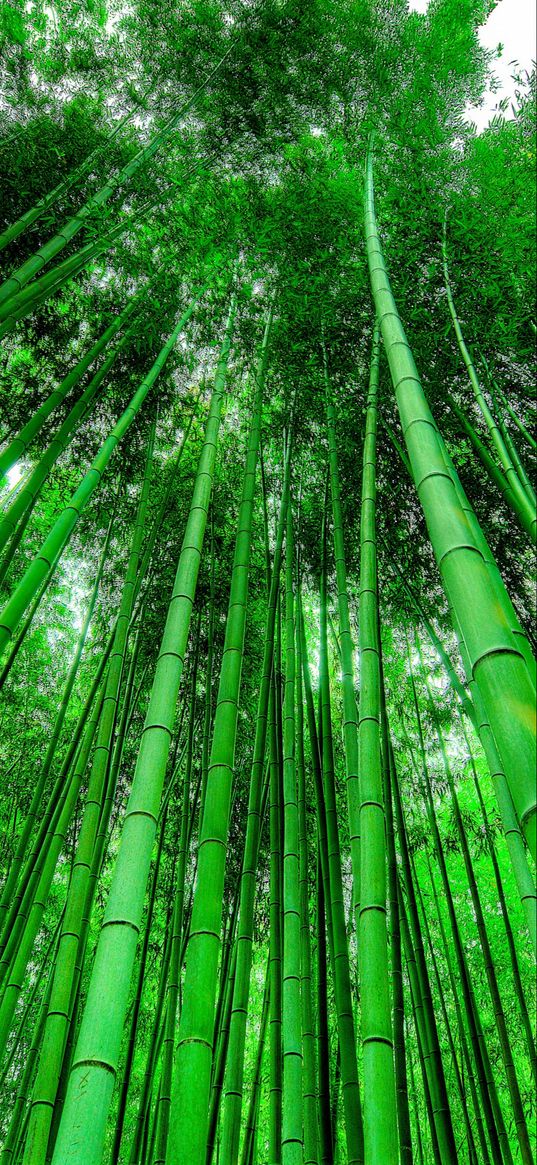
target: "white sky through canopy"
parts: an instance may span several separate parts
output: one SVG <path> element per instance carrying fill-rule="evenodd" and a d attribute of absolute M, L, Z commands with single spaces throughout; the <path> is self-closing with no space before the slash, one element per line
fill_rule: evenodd
<path fill-rule="evenodd" d="M 503 46 L 502 56 L 493 63 L 494 73 L 500 83 L 498 91 L 493 93 L 487 90 L 482 108 L 468 107 L 467 118 L 476 124 L 478 131 L 483 129 L 497 110 L 499 101 L 506 97 L 510 100 L 514 95 L 516 84 L 511 76 L 516 67 L 510 63 L 516 62 L 521 70 L 531 71 L 535 59 L 536 31 L 536 10 L 534 0 L 500 0 L 485 24 L 480 29 L 480 41 L 488 49 L 496 49 L 499 44 Z M 409 0 L 409 9 L 424 13 L 427 9 L 429 0 Z M 507 118 L 513 115 L 509 107 L 504 114 Z"/>

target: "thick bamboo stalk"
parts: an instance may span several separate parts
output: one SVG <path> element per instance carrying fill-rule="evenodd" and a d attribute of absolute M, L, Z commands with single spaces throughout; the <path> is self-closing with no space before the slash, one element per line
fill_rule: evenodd
<path fill-rule="evenodd" d="M 161 796 L 187 642 L 212 485 L 225 379 L 235 313 L 233 300 L 218 365 L 212 401 L 172 595 L 156 668 L 152 691 L 107 906 L 96 955 L 53 1160 L 56 1165 L 100 1165 L 107 1118 L 117 1067 L 122 1033 Z M 122 969 L 111 993 L 109 968 L 112 964 Z"/>
<path fill-rule="evenodd" d="M 414 480 L 443 582 L 465 643 L 473 677 L 480 692 L 492 727 L 507 779 L 532 855 L 537 857 L 537 799 L 534 776 L 537 765 L 534 719 L 534 690 L 524 660 L 493 585 L 483 553 L 469 525 L 458 491 L 458 481 L 452 465 L 446 463 L 442 441 L 424 394 L 416 367 L 392 293 L 381 248 L 374 208 L 372 153 L 370 148 L 367 161 L 365 231 L 371 284 Z"/>
<path fill-rule="evenodd" d="M 181 797 L 182 801 L 178 850 L 175 877 L 174 903 L 172 915 L 170 961 L 166 997 L 166 1014 L 163 1047 L 163 1061 L 159 1101 L 159 1117 L 154 1165 L 164 1165 L 168 1135 L 174 1048 L 181 969 L 181 957 L 183 942 L 185 884 L 190 832 L 197 804 L 197 791 L 191 804 L 191 788 L 196 717 L 196 692 L 200 646 L 200 615 L 198 619 L 193 665 L 185 769 Z"/>
<path fill-rule="evenodd" d="M 268 712 L 269 730 L 269 834 L 270 856 L 269 879 L 269 963 L 270 989 L 269 1036 L 269 1102 L 268 1153 L 269 1165 L 281 1165 L 282 1079 L 282 899 L 281 872 L 281 827 L 282 783 L 281 756 L 278 745 L 276 701 L 280 698 L 273 666 Z"/>
<path fill-rule="evenodd" d="M 260 437 L 262 384 L 260 379 L 255 395 L 240 505 L 227 620 L 204 809 L 198 851 L 198 868 L 186 962 L 183 1005 L 179 1027 L 172 1093 L 167 1161 L 188 1156 L 193 1165 L 204 1165 L 207 1140 L 207 1123 L 213 1050 L 213 1029 L 229 817 L 234 768 L 235 744 L 248 593 L 248 581 L 256 475 Z"/>
<path fill-rule="evenodd" d="M 360 634 L 359 769 L 361 856 L 358 950 L 359 954 L 364 1078 L 364 1165 L 375 1165 L 380 1159 L 388 1165 L 397 1165 L 398 1155 L 392 1021 L 388 961 L 385 813 L 383 792 L 380 732 L 381 688 L 376 533 L 376 447 L 380 346 L 379 327 L 374 326 L 363 455 L 360 539 Z"/>

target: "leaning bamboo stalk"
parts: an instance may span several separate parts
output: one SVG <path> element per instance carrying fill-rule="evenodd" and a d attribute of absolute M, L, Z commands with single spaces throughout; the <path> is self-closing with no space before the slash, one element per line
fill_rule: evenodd
<path fill-rule="evenodd" d="M 516 1071 L 491 948 L 461 812 L 441 726 L 432 702 L 432 694 L 428 682 L 425 676 L 425 684 L 433 714 L 433 719 L 447 779 L 472 902 L 475 914 L 477 927 L 500 1047 L 504 1070 L 507 1081 L 523 1165 L 532 1165 L 533 1158 L 517 1075 Z M 420 652 L 420 662 L 423 670 L 423 663 Z"/>
<path fill-rule="evenodd" d="M 101 352 L 105 349 L 109 341 L 114 338 L 128 320 L 137 305 L 137 297 L 133 297 L 122 311 L 105 330 L 100 337 L 47 397 L 39 407 L 31 418 L 0 454 L 0 479 L 23 457 L 31 443 L 38 435 L 48 417 L 68 395 L 72 388 L 76 386 Z"/>
<path fill-rule="evenodd" d="M 165 773 L 194 600 L 213 479 L 227 365 L 236 308 L 233 299 L 218 364 L 212 400 L 171 600 L 159 653 L 138 759 L 124 822 L 107 908 L 98 944 L 53 1160 L 57 1164 L 100 1165 L 107 1117 L 116 1074 L 131 977 Z M 122 970 L 111 994 L 109 968 L 111 961 Z M 103 997 L 107 1008 L 103 1017 Z"/>
<path fill-rule="evenodd" d="M 458 480 L 453 467 L 445 458 L 442 440 L 424 394 L 416 367 L 392 293 L 382 252 L 374 210 L 372 151 L 370 147 L 367 160 L 365 230 L 371 284 L 414 480 L 443 582 L 465 643 L 473 678 L 480 691 L 492 727 L 507 779 L 532 855 L 537 853 L 537 799 L 534 776 L 537 765 L 534 719 L 534 690 L 524 660 L 493 585 L 482 550 L 469 528 L 467 517 L 458 492 Z"/>
<path fill-rule="evenodd" d="M 62 227 L 55 235 L 19 267 L 0 287 L 0 303 L 4 302 L 19 292 L 28 282 L 36 277 L 41 270 L 83 227 L 89 218 L 107 202 L 120 186 L 127 182 L 155 155 L 185 114 L 194 104 L 197 98 L 230 54 L 234 46 L 233 43 L 213 69 L 197 88 L 194 93 L 155 135 L 148 146 L 142 148 L 135 155 L 117 174 L 109 179 Z"/>
<path fill-rule="evenodd" d="M 504 1120 L 498 1101 L 496 1087 L 490 1069 L 489 1057 L 483 1037 L 479 1013 L 476 1007 L 474 989 L 463 946 L 446 864 L 444 849 L 435 813 L 422 731 L 421 716 L 416 694 L 412 670 L 410 676 L 419 741 L 422 781 L 421 789 L 433 842 L 434 850 L 440 870 L 444 895 L 448 909 L 452 938 L 455 949 L 460 983 L 464 1001 L 465 1011 L 478 1078 L 481 1099 L 493 1158 L 495 1165 L 500 1165 L 502 1157 L 507 1157 L 511 1165 L 512 1159 Z"/>
<path fill-rule="evenodd" d="M 36 781 L 32 798 L 18 841 L 9 875 L 4 886 L 0 902 L 0 952 L 3 949 L 9 928 L 9 919 L 20 900 L 20 890 L 24 889 L 24 884 L 19 888 L 18 883 L 28 846 L 39 815 L 43 810 L 42 802 L 48 779 L 55 757 L 73 689 L 77 678 L 82 655 L 95 609 L 115 518 L 115 507 L 110 519 L 88 606 L 79 635 L 74 654 L 61 697 L 46 752 Z"/>
<path fill-rule="evenodd" d="M 0 585 L 2 584 L 19 546 L 36 503 L 49 474 L 61 455 L 69 445 L 76 433 L 78 425 L 84 421 L 99 389 L 118 355 L 130 338 L 130 328 L 109 354 L 53 437 L 12 505 L 5 513 L 0 522 L 0 547 L 5 548 L 0 567 Z"/>
<path fill-rule="evenodd" d="M 193 312 L 199 298 L 199 294 L 190 304 L 179 320 L 155 361 L 125 410 L 112 429 L 67 506 L 58 517 L 43 545 L 18 584 L 0 615 L 0 652 L 12 638 L 17 626 L 49 571 L 56 564 L 72 533 L 82 512 L 100 483 L 103 474 L 119 443 L 137 416 L 173 348 L 180 333 Z"/>
<path fill-rule="evenodd" d="M 46 1155 L 52 1114 L 60 1076 L 63 1056 L 68 1033 L 70 1001 L 76 977 L 76 965 L 94 852 L 99 846 L 99 833 L 102 817 L 107 815 L 105 804 L 119 700 L 135 586 L 145 529 L 145 521 L 150 492 L 155 423 L 153 421 L 149 434 L 144 475 L 137 509 L 131 548 L 124 581 L 105 688 L 101 715 L 66 904 L 65 918 L 56 960 L 49 1012 L 46 1023 L 38 1073 L 34 1090 L 24 1158 L 25 1163 L 44 1159 Z"/>

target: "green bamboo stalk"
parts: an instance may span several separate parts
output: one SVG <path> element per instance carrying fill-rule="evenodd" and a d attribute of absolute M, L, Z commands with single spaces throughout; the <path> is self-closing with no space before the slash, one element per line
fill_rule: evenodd
<path fill-rule="evenodd" d="M 453 968 L 450 950 L 440 908 L 435 881 L 428 854 L 427 861 L 430 882 L 432 889 L 436 915 L 440 932 L 443 951 L 456 1015 L 460 1041 L 467 1073 L 483 1163 L 483 1165 L 490 1165 L 490 1157 L 484 1123 L 475 1081 L 475 1074 L 470 1054 L 459 996 L 460 994 Z"/>
<path fill-rule="evenodd" d="M 236 941 L 239 898 L 237 892 L 233 896 L 232 914 L 226 928 L 225 947 L 221 963 L 219 997 L 216 1010 L 214 1030 L 215 1034 L 215 1049 L 213 1057 L 213 1068 L 209 1112 L 206 1159 L 206 1165 L 211 1165 L 215 1151 L 226 1068 L 228 1060 L 229 1039 L 236 970 L 238 947 Z"/>
<path fill-rule="evenodd" d="M 466 496 L 440 433 L 438 433 L 438 442 L 445 467 L 453 482 L 460 507 L 474 544 L 485 563 L 489 579 L 492 584 L 496 608 L 501 611 L 512 634 L 517 648 L 523 657 L 532 691 L 537 693 L 537 663 L 526 633 L 521 626 L 518 616 L 505 586 L 496 561 L 479 525 L 475 514 Z M 467 648 L 462 635 L 458 618 L 447 591 L 452 620 L 457 636 L 467 678 L 469 684 L 476 681 L 471 673 Z"/>
<path fill-rule="evenodd" d="M 270 787 L 269 810 L 270 851 L 269 894 L 269 964 L 270 986 L 269 1043 L 269 1103 L 268 1158 L 269 1165 L 281 1165 L 282 1077 L 282 933 L 281 838 L 282 776 L 278 743 L 276 703 L 279 698 L 274 666 L 273 668 L 269 704 L 269 777 Z"/>
<path fill-rule="evenodd" d="M 48 417 L 62 402 L 73 388 L 78 384 L 87 370 L 105 348 L 109 341 L 117 335 L 133 312 L 137 303 L 137 297 L 133 297 L 124 309 L 105 330 L 100 337 L 70 371 L 39 407 L 31 418 L 0 454 L 0 483 L 10 468 L 23 457 L 30 444 L 38 435 Z"/>
<path fill-rule="evenodd" d="M 87 609 L 77 642 L 73 659 L 65 683 L 45 755 L 35 785 L 31 803 L 18 840 L 9 875 L 4 886 L 0 902 L 0 929 L 1 935 L 0 950 L 3 951 L 9 932 L 10 921 L 21 900 L 24 884 L 24 880 L 19 890 L 18 883 L 29 843 L 42 807 L 43 798 L 49 776 L 58 746 L 70 699 L 77 677 L 83 651 L 93 616 L 108 552 L 111 534 L 114 526 L 116 505 L 114 506 L 105 537 L 101 554 Z"/>
<path fill-rule="evenodd" d="M 285 465 L 281 505 L 267 611 L 264 650 L 259 693 L 246 829 L 245 849 L 240 887 L 237 969 L 231 1019 L 229 1063 L 224 1106 L 222 1140 L 222 1164 L 235 1161 L 238 1155 L 242 1094 L 244 1053 L 253 939 L 255 895 L 255 878 L 259 851 L 264 760 L 269 712 L 269 701 L 273 663 L 276 610 L 289 485 L 290 457 L 288 452 Z"/>
<path fill-rule="evenodd" d="M 512 407 L 507 396 L 496 382 L 494 382 L 495 389 L 499 396 L 513 422 L 519 430 L 524 438 L 533 450 L 537 450 L 537 442 Z"/>
<path fill-rule="evenodd" d="M 363 454 L 360 545 L 360 636 L 359 766 L 361 854 L 359 925 L 359 954 L 364 1075 L 364 1137 L 365 1165 L 374 1165 L 380 1159 L 388 1165 L 396 1165 L 398 1156 L 395 1085 L 388 959 L 385 817 L 382 781 L 380 730 L 381 694 L 376 535 L 376 442 L 380 351 L 379 328 L 375 323 L 373 338 Z"/>
<path fill-rule="evenodd" d="M 176 577 L 153 682 L 153 686 L 104 921 L 99 941 L 53 1160 L 54 1165 L 100 1165 L 107 1118 L 116 1073 L 129 990 L 159 808 L 187 642 L 212 485 L 225 380 L 235 313 L 234 298 L 230 310 L 216 375 L 213 395 Z M 112 993 L 110 989 L 109 968 L 112 964 L 121 969 Z"/>
<path fill-rule="evenodd" d="M 172 916 L 170 959 L 166 998 L 166 1015 L 163 1048 L 163 1061 L 159 1102 L 159 1122 L 156 1143 L 156 1152 L 153 1165 L 164 1165 L 168 1135 L 174 1048 L 181 967 L 186 869 L 189 849 L 189 836 L 196 809 L 197 793 L 191 805 L 191 786 L 193 759 L 197 680 L 200 646 L 201 611 L 198 619 L 193 662 L 185 771 L 182 790 L 181 817 L 175 881 L 174 904 Z"/>
<path fill-rule="evenodd" d="M 423 1004 L 427 997 L 422 991 L 423 976 L 418 966 L 414 944 L 410 930 L 402 887 L 401 878 L 398 882 L 398 904 L 406 966 L 409 982 L 415 1033 L 430 1137 L 435 1165 L 442 1165 L 442 1157 L 436 1125 L 432 1091 L 430 1084 L 431 1077 L 427 1057 L 428 1036 L 426 1012 Z M 417 1130 L 418 1133 L 420 1124 L 417 1114 L 417 1097 L 414 1081 L 412 1087 Z M 414 889 L 412 885 L 408 897 L 408 901 L 414 911 Z M 421 1150 L 420 1137 L 418 1134 L 416 1140 L 417 1145 Z M 412 1062 L 410 1057 L 411 1078 L 413 1081 Z M 427 979 L 426 988 L 429 994 L 430 990 Z M 405 874 L 405 885 L 408 880 Z"/>
<path fill-rule="evenodd" d="M 164 949 L 158 979 L 158 992 L 146 1056 L 142 1087 L 137 1109 L 134 1133 L 128 1158 L 129 1165 L 143 1165 L 145 1158 L 152 1096 L 155 1084 L 156 1071 L 164 1036 L 164 1012 L 171 951 L 171 932 L 170 928 L 172 903 L 167 910 Z"/>
<path fill-rule="evenodd" d="M 390 933 L 390 962 L 393 1009 L 394 1062 L 399 1149 L 401 1165 L 412 1165 L 412 1141 L 408 1094 L 407 1065 L 405 1042 L 405 1015 L 398 880 L 398 872 L 395 839 L 393 801 L 394 765 L 387 711 L 382 649 L 379 655 L 380 681 L 380 707 L 381 753 L 386 824 L 387 862 Z M 378 639 L 381 644 L 380 613 L 377 619 Z"/>
<path fill-rule="evenodd" d="M 507 779 L 532 855 L 537 853 L 537 803 L 534 775 L 537 766 L 534 720 L 534 690 L 523 657 L 500 604 L 481 550 L 470 532 L 467 518 L 458 495 L 455 471 L 446 465 L 441 438 L 426 400 L 391 290 L 381 249 L 374 211 L 372 153 L 371 148 L 368 152 L 366 176 L 366 238 L 371 284 L 416 487 L 422 505 L 442 580 L 465 642 L 473 677 L 480 691 L 494 734 Z"/>
<path fill-rule="evenodd" d="M 123 1130 L 137 1034 L 138 1024 L 142 1006 L 148 952 L 156 900 L 157 890 L 162 856 L 167 814 L 166 809 L 162 815 L 156 854 L 149 888 L 148 903 L 143 940 L 138 963 L 134 996 L 134 1003 L 131 1013 L 128 1032 L 127 1047 L 120 1083 L 118 1105 L 111 1159 L 114 1164 L 118 1162 Z"/>
<path fill-rule="evenodd" d="M 537 1084 L 537 1076 L 536 1049 L 524 992 L 513 931 L 510 919 L 492 833 L 469 741 L 463 724 L 463 731 L 470 759 L 474 784 L 483 819 L 489 853 L 493 868 L 498 897 L 503 919 L 510 959 L 516 995 L 519 1006 L 532 1073 Z"/>
<path fill-rule="evenodd" d="M 255 488 L 261 421 L 262 377 L 256 388 L 238 521 L 237 536 L 231 581 L 229 604 L 203 816 L 198 851 L 198 870 L 187 954 L 183 1002 L 175 1063 L 167 1160 L 172 1161 L 187 1154 L 193 1165 L 204 1165 L 207 1145 L 207 1126 L 213 1047 L 213 1028 L 229 816 L 234 768 L 234 757 L 243 646 L 245 634 L 249 568 Z"/>
<path fill-rule="evenodd" d="M 84 421 L 99 389 L 119 353 L 129 340 L 132 331 L 131 327 L 109 354 L 49 443 L 23 488 L 17 495 L 16 499 L 0 521 L 0 547 L 5 549 L 0 567 L 0 585 L 2 584 L 22 539 L 26 527 L 47 477 L 58 459 L 69 445 L 75 435 L 78 424 Z"/>
<path fill-rule="evenodd" d="M 416 1113 L 416 1134 L 417 1156 L 419 1165 L 424 1165 L 424 1161 L 420 1123 Z M 408 1059 L 409 1065 L 409 1073 L 411 1090 L 411 1094 L 414 1099 L 414 1107 L 416 1112 L 416 1091 L 412 1057 L 410 1054 Z"/>
<path fill-rule="evenodd" d="M 505 502 L 527 534 L 532 538 L 532 525 L 527 515 L 527 506 L 521 507 L 518 498 L 513 492 L 509 479 L 503 474 L 490 454 L 487 448 L 466 416 L 453 398 L 448 396 L 449 404 L 457 419 L 462 430 L 469 440 L 490 479 L 503 496 Z"/>
<path fill-rule="evenodd" d="M 533 1158 L 526 1121 L 503 1008 L 494 964 L 493 957 L 465 830 L 442 729 L 434 708 L 430 686 L 425 676 L 425 685 L 429 700 L 453 807 L 457 831 L 462 852 L 484 963 L 486 976 L 493 1009 L 505 1075 L 506 1076 L 522 1161 L 527 1165 L 533 1165 Z M 420 651 L 420 663 L 423 672 L 423 662 Z"/>
<path fill-rule="evenodd" d="M 326 829 L 328 849 L 328 882 L 325 888 L 326 900 L 332 920 L 333 934 L 333 958 L 332 962 L 341 1064 L 341 1076 L 346 1139 L 349 1165 L 354 1165 L 364 1161 L 364 1147 L 353 1010 L 343 888 L 335 783 L 327 645 L 326 543 L 326 527 L 323 539 L 323 567 L 321 575 L 319 677 L 320 687 L 322 735 L 322 776 L 326 815 Z"/>
<path fill-rule="evenodd" d="M 385 749 L 385 795 L 388 859 L 388 875 L 390 915 L 391 975 L 393 1002 L 394 1059 L 399 1146 L 401 1165 L 412 1165 L 412 1140 L 408 1096 L 407 1071 L 407 1060 L 405 1042 L 405 1018 L 399 904 L 397 880 L 398 879 L 392 804 L 392 779 L 389 749 Z"/>
<path fill-rule="evenodd" d="M 103 870 L 109 838 L 109 824 L 124 741 L 124 734 L 127 730 L 129 708 L 128 703 L 132 695 L 137 647 L 139 640 L 138 635 L 133 648 L 133 656 L 129 670 L 120 724 L 106 781 L 106 788 L 92 858 L 76 956 L 75 970 L 69 1003 L 67 1040 L 63 1056 L 49 1139 L 47 1157 L 52 1156 L 57 1136 L 59 1117 L 63 1108 L 73 1055 L 81 998 L 82 976 L 85 965 L 92 910 L 97 889 Z M 136 693 L 132 700 L 138 699 Z"/>
<path fill-rule="evenodd" d="M 157 379 L 183 328 L 193 311 L 199 298 L 199 294 L 182 315 L 149 371 L 128 405 L 111 431 L 71 499 L 69 504 L 60 514 L 37 555 L 26 571 L 0 615 L 0 652 L 7 645 L 25 611 L 35 595 L 48 571 L 56 564 L 72 533 L 81 513 L 100 482 L 103 474 L 117 446 L 138 414 L 149 392 Z"/>
<path fill-rule="evenodd" d="M 426 910 L 419 880 L 416 874 L 415 863 L 413 859 L 413 868 L 414 880 L 421 909 L 422 921 L 435 977 L 444 1025 L 446 1031 L 457 1088 L 462 1111 L 469 1153 L 469 1165 L 479 1165 L 476 1146 L 466 1098 L 464 1083 L 459 1066 L 457 1054 L 448 1013 L 442 979 L 439 969 Z"/>
<path fill-rule="evenodd" d="M 413 887 L 410 857 L 399 777 L 390 740 L 388 749 L 392 752 L 391 771 L 398 844 L 403 878 L 407 896 L 410 928 L 409 933 L 415 958 L 416 980 L 414 992 L 414 1007 L 423 1009 L 418 1015 L 418 1020 L 427 1085 L 430 1094 L 431 1116 L 431 1133 L 438 1146 L 438 1157 L 444 1165 L 457 1160 L 457 1153 L 433 1003 L 416 900 Z M 409 939 L 403 927 L 403 935 L 408 963 L 409 953 Z"/>
<path fill-rule="evenodd" d="M 241 1165 L 253 1165 L 256 1135 L 258 1123 L 259 1103 L 261 1088 L 261 1074 L 269 1009 L 270 985 L 269 964 L 266 974 L 256 1057 L 253 1076 L 251 1093 L 246 1122 L 245 1132 L 241 1157 Z"/>
<path fill-rule="evenodd" d="M 506 448 L 520 480 L 521 484 L 527 495 L 532 506 L 536 504 L 536 494 L 507 425 L 499 403 L 499 396 L 498 387 L 494 379 L 491 375 L 485 358 L 480 354 L 486 369 L 490 392 L 493 399 L 495 413 Z"/>
<path fill-rule="evenodd" d="M 489 407 L 483 393 L 471 355 L 465 343 L 459 319 L 455 307 L 448 269 L 447 250 L 447 221 L 445 218 L 442 242 L 442 250 L 444 277 L 448 305 L 457 341 L 476 400 L 489 432 L 492 444 L 500 462 L 501 467 L 510 487 L 513 499 L 517 508 L 518 516 L 535 545 L 536 539 L 537 518 L 535 510 L 520 480 L 507 449 L 501 432 Z"/>
<path fill-rule="evenodd" d="M 511 1165 L 512 1159 L 506 1129 L 497 1099 L 495 1084 L 491 1074 L 478 1011 L 475 1004 L 475 998 L 458 925 L 442 842 L 436 818 L 422 733 L 421 718 L 412 671 L 410 675 L 420 747 L 421 764 L 420 769 L 423 777 L 422 792 L 436 856 L 440 870 L 444 895 L 448 908 L 452 938 L 456 954 L 460 986 L 462 990 L 467 1021 L 476 1067 L 480 1093 L 493 1159 L 496 1165 L 500 1165 L 503 1156 Z"/>
<path fill-rule="evenodd" d="M 295 649 L 294 584 L 294 541 L 291 496 L 287 508 L 285 590 L 285 630 L 286 652 L 284 702 L 283 763 L 283 799 L 284 821 L 283 846 L 283 962 L 282 995 L 283 1101 L 282 1110 L 282 1165 L 303 1165 L 303 1056 L 301 1034 L 300 970 L 300 915 L 298 811 L 295 763 L 295 678 L 296 672 Z"/>
<path fill-rule="evenodd" d="M 489 1056 L 475 999 L 474 990 L 453 907 L 451 891 L 447 896 L 448 911 L 459 975 L 458 982 L 453 977 L 453 989 L 456 997 L 462 991 L 465 1018 L 469 1033 L 477 1074 L 478 1085 L 489 1142 L 492 1160 L 499 1165 L 503 1162 L 507 1165 L 512 1165 L 513 1160 L 506 1128 L 499 1102 Z M 430 876 L 437 907 L 439 922 L 441 922 L 441 912 L 434 875 L 430 867 Z M 447 961 L 449 957 L 449 944 L 445 938 L 444 946 Z M 445 864 L 442 850 L 439 864 L 441 871 Z M 435 841 L 435 854 L 438 848 Z M 445 887 L 443 874 L 442 881 Z"/>
<path fill-rule="evenodd" d="M 238 931 L 237 936 L 237 963 L 229 1037 L 228 1067 L 224 1100 L 221 1149 L 221 1165 L 230 1165 L 238 1160 L 243 1084 L 243 1067 L 254 927 L 255 886 L 260 840 L 262 795 L 271 679 L 273 663 L 276 610 L 289 484 L 290 456 L 286 459 L 282 497 L 268 602 L 252 764 L 251 769 L 243 864 L 241 874 Z M 262 396 L 268 358 L 268 348 L 272 324 L 272 309 L 268 316 L 262 343 L 256 377 L 255 411 L 260 423 Z"/>
<path fill-rule="evenodd" d="M 305 764 L 303 691 L 302 686 L 302 650 L 299 601 L 298 599 L 296 626 L 296 759 L 298 802 L 300 913 L 300 984 L 303 1060 L 304 1146 L 304 1165 L 318 1165 L 317 1104 L 315 1038 L 313 1016 L 308 872 L 309 868 L 306 779 Z"/>
<path fill-rule="evenodd" d="M 305 631 L 301 593 L 299 593 L 297 605 L 297 616 L 300 624 L 302 669 L 306 704 L 311 763 L 313 772 L 315 795 L 317 834 L 320 856 L 325 901 L 330 902 L 329 867 L 329 847 L 328 843 L 326 803 L 321 760 L 322 736 L 322 707 L 318 732 L 315 716 L 315 710 Z M 326 913 L 326 926 L 331 966 L 334 972 L 335 963 L 334 926 L 332 912 L 329 908 Z"/>
<path fill-rule="evenodd" d="M 212 689 L 213 677 L 214 641 L 215 603 L 215 559 L 214 536 L 214 513 L 212 509 L 210 528 L 210 571 L 209 594 L 208 637 L 207 660 L 205 682 L 205 707 L 202 746 L 201 771 L 201 816 L 204 808 L 209 763 L 213 697 Z"/>
<path fill-rule="evenodd" d="M 194 104 L 197 98 L 230 54 L 234 46 L 234 42 L 220 59 L 215 67 L 203 80 L 193 94 L 154 136 L 149 145 L 140 149 L 128 163 L 124 166 L 84 203 L 77 213 L 65 222 L 61 229 L 17 269 L 0 287 L 0 304 L 19 292 L 82 228 L 90 217 L 108 201 L 120 186 L 128 182 L 157 152 L 173 131 L 180 123 L 185 114 Z"/>
<path fill-rule="evenodd" d="M 333 1165 L 333 1145 L 330 1104 L 330 1044 L 328 1018 L 327 971 L 324 883 L 320 852 L 318 847 L 316 886 L 316 928 L 317 942 L 316 961 L 317 973 L 316 977 L 317 999 L 317 1046 L 319 1071 L 318 1090 L 319 1118 L 319 1138 L 320 1160 L 323 1165 Z"/>
<path fill-rule="evenodd" d="M 336 435 L 336 422 L 328 372 L 327 354 L 323 341 L 323 354 L 325 389 L 325 401 L 329 455 L 330 483 L 332 503 L 334 549 L 338 603 L 339 627 L 339 648 L 341 655 L 343 710 L 343 734 L 345 753 L 349 826 L 354 888 L 353 892 L 356 912 L 360 901 L 360 801 L 358 767 L 358 716 L 356 704 L 353 657 L 354 648 L 350 626 L 346 565 Z"/>

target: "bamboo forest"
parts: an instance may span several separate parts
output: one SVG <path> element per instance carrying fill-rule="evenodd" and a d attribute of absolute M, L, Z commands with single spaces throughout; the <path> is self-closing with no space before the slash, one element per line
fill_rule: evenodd
<path fill-rule="evenodd" d="M 535 74 L 511 60 L 512 91 L 477 125 L 503 48 L 487 49 L 480 32 L 498 6 L 491 0 L 5 0 L 0 18 L 0 1165 L 535 1165 L 537 1142 L 535 1020 L 536 860 L 535 649 L 536 435 Z"/>

